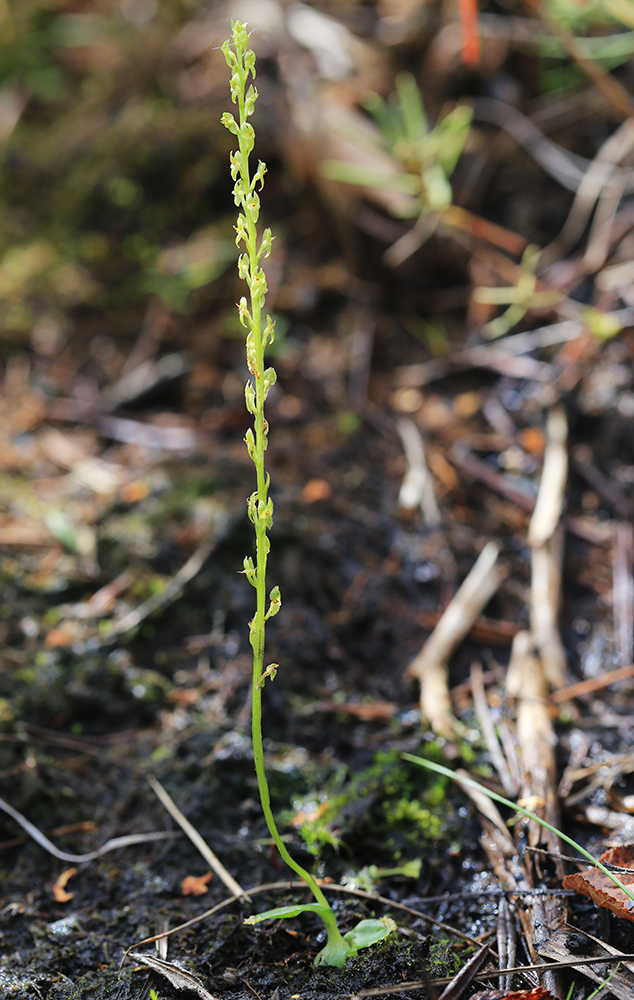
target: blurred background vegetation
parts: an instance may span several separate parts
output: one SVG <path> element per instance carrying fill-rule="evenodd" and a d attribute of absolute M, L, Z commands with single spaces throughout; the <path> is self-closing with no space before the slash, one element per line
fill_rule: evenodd
<path fill-rule="evenodd" d="M 5 353 L 16 341 L 50 357 L 61 349 L 79 319 L 90 320 L 96 333 L 101 323 L 120 334 L 135 332 L 149 296 L 158 296 L 171 310 L 198 310 L 205 293 L 201 291 L 235 260 L 230 214 L 232 207 L 223 173 L 229 144 L 217 120 L 225 93 L 206 92 L 201 78 L 201 93 L 192 92 L 196 82 L 186 75 L 187 40 L 178 35 L 202 5 L 172 0 L 102 0 L 84 4 L 69 0 L 10 0 L 0 6 L 0 319 Z M 222 54 L 214 51 L 208 57 L 221 65 Z M 220 69 L 217 80 L 224 91 L 224 71 Z"/>

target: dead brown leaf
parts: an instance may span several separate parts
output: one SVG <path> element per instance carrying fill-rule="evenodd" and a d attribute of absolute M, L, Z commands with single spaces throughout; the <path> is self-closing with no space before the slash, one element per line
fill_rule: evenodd
<path fill-rule="evenodd" d="M 63 903 L 70 901 L 74 894 L 66 891 L 65 887 L 72 876 L 76 874 L 77 870 L 74 866 L 62 872 L 58 877 L 52 888 L 53 896 L 56 902 Z"/>
<path fill-rule="evenodd" d="M 617 916 L 634 922 L 634 910 L 630 898 L 596 867 L 584 873 L 575 873 L 564 878 L 562 883 L 564 889 L 574 889 L 581 894 L 589 897 L 600 907 L 608 908 Z M 599 859 L 602 863 L 632 869 L 632 874 L 618 872 L 618 879 L 629 888 L 634 888 L 634 845 L 624 845 L 607 850 Z"/>
<path fill-rule="evenodd" d="M 182 895 L 189 895 L 200 896 L 208 891 L 208 884 L 213 877 L 213 873 L 209 871 L 205 874 L 201 876 L 197 876 L 189 875 L 184 878 L 181 884 Z"/>

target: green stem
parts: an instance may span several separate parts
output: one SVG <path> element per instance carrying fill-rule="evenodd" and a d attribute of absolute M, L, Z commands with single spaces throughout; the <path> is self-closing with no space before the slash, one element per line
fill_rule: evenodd
<path fill-rule="evenodd" d="M 261 715 L 261 688 L 256 686 L 254 670 L 252 717 L 252 734 L 254 758 L 256 774 L 262 807 L 269 832 L 281 856 L 288 866 L 306 882 L 318 903 L 332 912 L 325 896 L 313 876 L 291 857 L 278 831 L 270 804 L 270 798 L 268 784 L 265 771 L 262 738 Z M 333 913 L 334 926 L 336 929 L 336 921 Z M 323 918 L 327 925 L 327 920 Z"/>
<path fill-rule="evenodd" d="M 262 331 L 262 312 L 266 291 L 266 282 L 259 258 L 270 250 L 271 236 L 268 230 L 258 248 L 257 222 L 259 214 L 259 200 L 250 171 L 249 158 L 254 136 L 248 121 L 257 96 L 254 88 L 247 89 L 249 74 L 255 75 L 255 56 L 247 50 L 248 34 L 244 23 L 232 22 L 234 52 L 227 42 L 222 48 L 232 72 L 232 99 L 238 104 L 239 120 L 236 124 L 231 115 L 223 115 L 224 124 L 238 137 L 238 158 L 232 158 L 232 173 L 235 179 L 234 196 L 240 210 L 237 229 L 238 243 L 243 242 L 247 252 L 240 259 L 239 269 L 249 288 L 249 303 L 239 306 L 241 320 L 248 329 L 247 359 L 254 386 L 247 385 L 247 405 L 254 418 L 253 437 L 247 436 L 247 446 L 256 469 L 256 492 L 249 502 L 249 513 L 255 529 L 256 543 L 256 561 L 245 560 L 245 568 L 256 591 L 256 611 L 250 626 L 250 635 L 253 652 L 252 695 L 252 739 L 255 769 L 262 807 L 269 832 L 283 860 L 308 886 L 316 900 L 328 934 L 328 943 L 321 955 L 321 961 L 343 965 L 348 948 L 339 931 L 334 913 L 314 877 L 292 858 L 279 833 L 271 807 L 264 762 L 262 731 L 262 688 L 269 671 L 264 672 L 265 620 L 279 608 L 279 591 L 267 614 L 266 576 L 269 541 L 267 532 L 272 522 L 272 505 L 268 497 L 268 482 L 264 458 L 267 442 L 268 427 L 264 413 L 265 400 L 271 384 L 270 374 L 265 372 L 264 359 L 268 330 Z M 256 177 L 262 183 L 264 166 L 260 163 Z M 249 391 L 253 395 L 249 404 Z"/>

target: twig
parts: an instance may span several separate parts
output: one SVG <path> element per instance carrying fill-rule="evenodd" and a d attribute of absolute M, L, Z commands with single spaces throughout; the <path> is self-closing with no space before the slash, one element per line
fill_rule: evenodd
<path fill-rule="evenodd" d="M 496 543 L 490 542 L 485 547 L 418 655 L 408 667 L 407 674 L 418 679 L 421 687 L 420 696 L 422 719 L 427 719 L 435 732 L 448 737 L 455 735 L 457 723 L 452 714 L 448 684 L 448 661 L 455 649 L 468 633 L 475 620 L 502 583 L 506 573 L 497 563 L 500 548 Z"/>
<path fill-rule="evenodd" d="M 498 908 L 497 929 L 497 939 L 499 959 L 499 967 L 514 965 L 516 958 L 516 935 L 515 922 L 511 915 L 507 899 L 503 896 L 500 901 Z M 500 980 L 500 987 L 508 992 L 511 988 L 512 977 L 506 976 Z"/>
<path fill-rule="evenodd" d="M 94 860 L 108 852 L 137 844 L 173 838 L 174 834 L 170 832 L 154 832 L 143 834 L 134 834 L 110 839 L 97 850 L 79 855 L 59 850 L 39 829 L 5 801 L 0 798 L 0 809 L 16 821 L 28 835 L 50 854 L 60 860 L 75 863 L 86 863 Z"/>
<path fill-rule="evenodd" d="M 147 779 L 150 786 L 166 809 L 180 826 L 203 857 L 234 897 L 238 898 L 245 902 L 249 899 L 248 895 L 226 869 L 198 832 L 178 808 L 170 796 L 157 779 L 148 774 Z"/>
<path fill-rule="evenodd" d="M 427 464 L 423 439 L 415 423 L 411 419 L 401 418 L 396 425 L 409 466 L 402 483 L 399 495 L 398 505 L 408 510 L 420 505 L 423 521 L 429 527 L 437 528 L 441 525 L 442 519 L 434 491 L 433 482 Z"/>
<path fill-rule="evenodd" d="M 436 359 L 426 362 L 402 367 L 396 370 L 396 380 L 398 385 L 406 387 L 419 387 L 444 377 L 455 369 L 484 367 L 490 364 L 492 359 L 507 359 L 541 348 L 569 342 L 577 339 L 585 334 L 586 328 L 581 319 L 567 319 L 560 322 L 506 337 L 495 344 L 480 345 L 456 352 L 444 359 Z M 612 313 L 613 318 L 624 326 L 631 325 L 634 319 L 634 309 L 626 308 Z"/>
<path fill-rule="evenodd" d="M 634 959 L 634 954 L 618 954 L 606 955 L 600 957 L 584 958 L 558 962 L 542 963 L 495 970 L 486 970 L 478 974 L 474 979 L 483 979 L 498 978 L 529 973 L 540 973 L 550 970 L 557 970 L 567 968 L 582 969 L 597 964 L 607 964 L 613 962 L 629 961 Z M 395 994 L 409 990 L 414 991 L 426 989 L 428 984 L 423 981 L 413 981 L 391 986 L 376 987 L 360 991 L 356 994 L 350 996 L 348 1000 L 363 1000 L 367 997 Z M 451 977 L 443 977 L 428 981 L 432 985 L 442 985 L 451 981 Z"/>
<path fill-rule="evenodd" d="M 497 472 L 471 452 L 463 444 L 455 444 L 452 448 L 450 454 L 451 461 L 470 476 L 482 482 L 490 489 L 509 500 L 522 510 L 531 514 L 534 510 L 536 501 L 532 488 L 532 484 L 527 483 L 525 488 L 514 483 L 501 473 Z"/>
<path fill-rule="evenodd" d="M 634 677 L 634 665 L 630 664 L 605 673 L 600 676 L 581 681 L 554 692 L 550 695 L 551 701 L 558 703 L 593 693 L 619 681 Z"/>
<path fill-rule="evenodd" d="M 621 663 L 628 664 L 633 660 L 634 602 L 634 579 L 633 572 L 634 550 L 634 535 L 631 523 L 617 522 L 614 529 L 614 542 L 612 550 L 613 562 L 613 603 L 615 646 Z"/>
<path fill-rule="evenodd" d="M 593 450 L 588 444 L 582 443 L 575 446 L 572 450 L 572 459 L 576 470 L 599 495 L 603 499 L 613 507 L 618 517 L 624 520 L 630 520 L 634 515 L 634 505 L 614 479 L 610 478 L 604 474 L 594 461 Z"/>
<path fill-rule="evenodd" d="M 135 959 L 148 967 L 154 972 L 164 977 L 177 989 L 196 993 L 203 1000 L 217 1000 L 203 985 L 196 976 L 172 962 L 166 961 L 152 954 L 143 954 L 136 952 L 127 952 L 125 956 Z"/>
<path fill-rule="evenodd" d="M 404 903 L 399 903 L 386 897 L 348 886 L 329 884 L 320 880 L 320 885 L 324 892 L 336 892 L 348 894 L 404 912 L 417 917 L 429 925 L 445 931 L 471 945 L 480 945 L 479 941 L 446 923 Z M 173 928 L 142 940 L 131 946 L 125 951 L 120 964 L 121 969 L 127 955 L 134 950 L 186 929 L 240 901 L 239 897 L 232 896 L 215 905 L 208 910 Z M 309 887 L 303 882 L 279 881 L 248 889 L 249 899 L 258 895 L 280 890 L 305 890 Z"/>

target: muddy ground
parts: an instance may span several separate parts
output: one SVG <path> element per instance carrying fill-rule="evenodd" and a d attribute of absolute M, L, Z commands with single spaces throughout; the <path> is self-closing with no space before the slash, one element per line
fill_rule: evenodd
<path fill-rule="evenodd" d="M 618 277 L 632 260 L 630 190 L 577 222 L 577 238 L 556 244 L 575 194 L 534 152 L 534 135 L 509 122 L 516 113 L 551 135 L 582 173 L 600 149 L 618 174 L 615 151 L 603 145 L 622 121 L 633 65 L 625 57 L 614 70 L 618 95 L 589 81 L 570 53 L 542 40 L 568 31 L 593 41 L 626 30 L 604 12 L 557 11 L 542 21 L 527 7 L 486 6 L 480 63 L 466 66 L 453 9 L 412 3 L 309 4 L 342 28 L 329 54 L 350 60 L 339 75 L 297 21 L 298 5 L 273 3 L 254 36 L 260 93 L 256 151 L 268 164 L 262 216 L 276 236 L 268 274 L 279 337 L 270 355 L 279 379 L 268 400 L 270 492 L 275 502 L 269 578 L 282 589 L 282 611 L 268 624 L 267 657 L 281 668 L 264 692 L 265 746 L 273 804 L 291 854 L 322 878 L 343 930 L 367 916 L 391 916 L 398 931 L 339 970 L 313 966 L 324 932 L 312 916 L 245 927 L 248 913 L 305 897 L 276 855 L 261 814 L 250 746 L 250 588 L 240 569 L 253 544 L 245 504 L 254 472 L 245 451 L 244 359 L 234 304 L 243 293 L 234 272 L 228 137 L 217 123 L 227 105 L 225 68 L 218 49 L 241 5 L 103 1 L 96 13 L 74 3 L 29 3 L 12 16 L 13 46 L 0 67 L 15 107 L 2 152 L 0 298 L 3 373 L 0 388 L 0 794 L 8 810 L 0 811 L 0 996 L 28 1000 L 194 996 L 130 958 L 119 972 L 125 949 L 227 903 L 169 938 L 168 959 L 186 969 L 215 997 L 314 1000 L 410 982 L 398 996 L 434 998 L 483 940 L 495 947 L 505 895 L 520 966 L 532 962 L 518 918 L 528 887 L 512 893 L 482 845 L 479 813 L 460 788 L 403 760 L 405 751 L 470 772 L 503 791 L 473 698 L 473 663 L 481 665 L 491 720 L 501 734 L 507 763 L 517 757 L 517 699 L 504 686 L 513 638 L 531 627 L 531 547 L 527 540 L 554 408 L 566 414 L 565 533 L 557 629 L 566 669 L 546 698 L 555 737 L 557 807 L 561 828 L 593 853 L 633 841 L 630 756 L 634 710 L 630 675 L 603 686 L 600 675 L 632 664 L 633 356 L 631 279 Z M 335 184 L 322 160 L 410 171 L 391 146 L 355 138 L 367 93 L 391 94 L 403 69 L 413 74 L 432 122 L 462 101 L 479 108 L 454 175 L 451 207 L 419 211 L 434 224 L 413 233 L 385 183 Z M 449 662 L 455 732 L 433 731 L 407 669 L 487 542 L 497 541 L 507 576 Z M 559 899 L 568 924 L 628 954 L 634 952 L 633 921 L 563 887 L 553 859 L 541 868 L 538 889 Z M 234 900 L 155 795 L 147 777 L 156 777 L 252 901 Z M 421 496 L 403 504 L 404 426 L 414 427 L 424 448 L 440 519 Z M 496 355 L 488 327 L 515 300 L 475 292 L 523 293 Z M 593 988 L 581 971 L 561 970 L 555 990 L 585 1000 Z M 161 834 L 80 862 L 54 855 L 86 855 L 116 836 Z M 536 285 L 528 244 L 550 247 Z M 557 701 L 551 694 L 582 679 L 589 687 Z M 523 974 L 501 993 L 537 985 L 536 975 Z M 516 831 L 519 862 L 532 835 L 521 823 Z M 512 343 L 513 334 L 537 330 L 530 349 Z"/>

